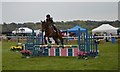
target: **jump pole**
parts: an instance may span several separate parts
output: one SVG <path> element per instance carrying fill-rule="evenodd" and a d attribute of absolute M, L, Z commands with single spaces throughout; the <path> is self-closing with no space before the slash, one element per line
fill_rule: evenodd
<path fill-rule="evenodd" d="M 63 47 L 64 46 L 65 48 L 70 47 L 74 48 L 72 47 L 78 47 L 78 45 L 38 45 L 34 45 L 35 48 L 35 46 L 44 47 L 55 47 L 55 48 L 59 47 Z"/>
<path fill-rule="evenodd" d="M 88 40 L 88 30 L 86 28 L 86 36 L 85 34 L 86 38 L 86 52 L 90 52 L 90 46 Z"/>
<path fill-rule="evenodd" d="M 32 28 L 32 38 L 33 42 L 32 40 L 33 44 L 33 55 L 35 55 L 35 49 L 34 44 L 35 46 L 34 39 L 34 30 Z"/>
<path fill-rule="evenodd" d="M 78 47 L 80 52 L 81 48 L 80 45 L 81 47 L 80 42 L 80 27 L 78 30 Z"/>
<path fill-rule="evenodd" d="M 44 39 L 43 34 L 43 29 L 41 24 L 42 32 L 42 46 L 43 44 L 43 37 Z"/>

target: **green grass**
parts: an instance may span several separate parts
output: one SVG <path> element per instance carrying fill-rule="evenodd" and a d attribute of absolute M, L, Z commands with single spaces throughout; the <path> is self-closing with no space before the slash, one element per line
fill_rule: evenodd
<path fill-rule="evenodd" d="M 0 40 L 0 72 L 2 69 L 2 42 Z"/>
<path fill-rule="evenodd" d="M 91 58 L 87 60 L 82 59 L 78 59 L 75 57 L 38 57 L 26 59 L 25 58 L 21 58 L 21 54 L 19 52 L 15 52 L 9 51 L 9 46 L 17 44 L 14 42 L 5 42 L 5 40 L 2 44 L 3 48 L 2 46 L 2 69 L 5 70 L 117 70 L 118 68 L 118 44 L 106 43 L 99 44 L 99 52 L 100 50 L 99 57 L 97 58 Z"/>

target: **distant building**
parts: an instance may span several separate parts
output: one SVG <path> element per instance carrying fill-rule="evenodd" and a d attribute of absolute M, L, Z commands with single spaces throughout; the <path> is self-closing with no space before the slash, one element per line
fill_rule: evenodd
<path fill-rule="evenodd" d="M 31 29 L 27 27 L 21 27 L 17 29 L 16 29 L 13 31 L 12 32 L 13 34 L 20 33 L 32 33 L 32 29 Z"/>
<path fill-rule="evenodd" d="M 108 33 L 106 34 L 110 35 L 108 34 L 117 35 L 117 30 L 119 29 L 108 24 L 103 24 L 98 27 L 93 29 L 92 32 L 93 34 L 98 33 L 102 33 L 100 34 Z"/>
<path fill-rule="evenodd" d="M 12 30 L 12 34 L 18 34 L 19 35 L 24 34 L 24 35 L 32 33 L 32 29 L 31 29 L 27 27 L 21 27 L 17 29 L 16 28 L 13 32 Z M 34 34 L 37 35 L 42 32 L 41 31 L 39 28 L 38 30 L 34 30 Z"/>

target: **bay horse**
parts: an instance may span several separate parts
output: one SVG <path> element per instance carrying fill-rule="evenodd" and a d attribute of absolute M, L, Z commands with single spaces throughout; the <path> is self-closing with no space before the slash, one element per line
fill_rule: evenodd
<path fill-rule="evenodd" d="M 45 44 L 47 44 L 46 36 L 47 38 L 48 36 L 48 40 L 49 42 L 49 37 L 52 37 L 57 45 L 59 45 L 58 38 L 63 46 L 63 41 L 62 34 L 59 29 L 57 29 L 58 33 L 58 34 L 54 31 L 53 27 L 48 23 L 44 21 L 41 21 L 42 25 L 41 23 L 42 29 L 42 33 L 44 31 L 45 32 L 44 39 Z"/>

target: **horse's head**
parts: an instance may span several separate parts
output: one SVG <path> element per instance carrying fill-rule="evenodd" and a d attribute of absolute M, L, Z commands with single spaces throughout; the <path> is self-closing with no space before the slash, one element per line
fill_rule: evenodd
<path fill-rule="evenodd" d="M 47 25 L 48 24 L 44 21 L 46 20 L 40 22 L 43 24 L 41 24 L 42 28 L 42 32 L 43 31 L 46 29 Z"/>

